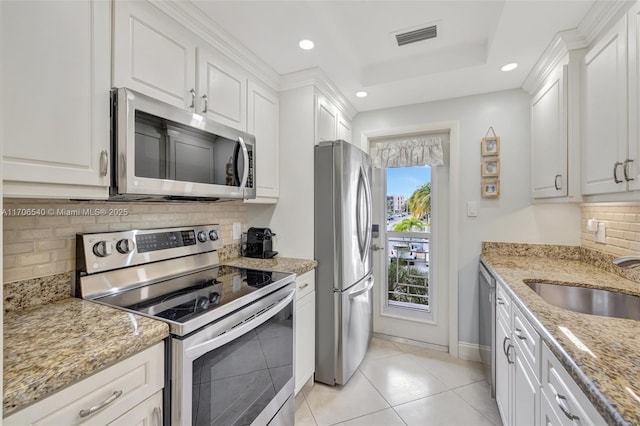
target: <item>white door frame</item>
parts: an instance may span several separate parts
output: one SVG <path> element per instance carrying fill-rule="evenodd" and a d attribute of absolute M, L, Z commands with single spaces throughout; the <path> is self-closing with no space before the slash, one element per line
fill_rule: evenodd
<path fill-rule="evenodd" d="M 450 149 L 449 162 L 449 228 L 448 232 L 449 242 L 448 277 L 449 281 L 448 294 L 448 342 L 450 356 L 458 357 L 459 352 L 458 327 L 458 304 L 459 240 L 459 222 L 458 218 L 459 210 L 459 121 L 445 121 L 414 126 L 389 129 L 374 130 L 362 132 L 360 145 L 364 151 L 369 151 L 370 139 L 375 138 L 409 135 L 423 133 L 430 133 L 440 131 L 449 132 L 450 138 L 449 151 Z"/>

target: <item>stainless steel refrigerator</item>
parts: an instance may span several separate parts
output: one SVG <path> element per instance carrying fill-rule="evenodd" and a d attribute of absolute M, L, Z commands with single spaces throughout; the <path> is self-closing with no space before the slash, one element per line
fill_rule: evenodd
<path fill-rule="evenodd" d="M 371 248 L 372 211 L 371 190 L 371 160 L 368 155 L 356 147 L 344 141 L 339 140 L 334 142 L 323 142 L 315 147 L 314 219 L 315 257 L 318 262 L 316 273 L 316 363 L 315 380 L 331 385 L 347 383 L 362 361 L 370 343 L 372 328 L 373 279 Z"/>

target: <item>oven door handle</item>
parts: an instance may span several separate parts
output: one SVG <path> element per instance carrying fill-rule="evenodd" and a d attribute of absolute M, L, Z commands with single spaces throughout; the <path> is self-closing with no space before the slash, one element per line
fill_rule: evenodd
<path fill-rule="evenodd" d="M 293 300 L 295 293 L 295 288 L 288 290 L 287 296 L 274 305 L 272 307 L 247 321 L 239 323 L 229 328 L 214 338 L 187 348 L 185 352 L 188 359 L 196 359 L 202 355 L 222 346 L 256 328 L 271 318 L 279 312 Z"/>

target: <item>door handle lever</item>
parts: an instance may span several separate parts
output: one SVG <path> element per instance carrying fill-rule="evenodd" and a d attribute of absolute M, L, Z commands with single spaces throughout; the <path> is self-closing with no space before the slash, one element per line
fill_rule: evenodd
<path fill-rule="evenodd" d="M 384 247 L 381 247 L 374 243 L 371 247 L 372 252 L 373 251 L 377 251 L 384 250 Z"/>

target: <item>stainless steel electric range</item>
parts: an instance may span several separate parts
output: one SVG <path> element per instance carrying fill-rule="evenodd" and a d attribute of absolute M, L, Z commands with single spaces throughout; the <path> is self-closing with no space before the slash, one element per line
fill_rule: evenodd
<path fill-rule="evenodd" d="M 170 398 L 165 398 L 165 425 L 292 425 L 294 408 L 293 354 L 294 274 L 220 266 L 218 251 L 222 246 L 218 224 L 185 227 L 78 234 L 76 240 L 77 263 L 74 291 L 75 296 L 167 322 L 171 332 L 167 364 L 169 382 L 165 389 Z"/>

